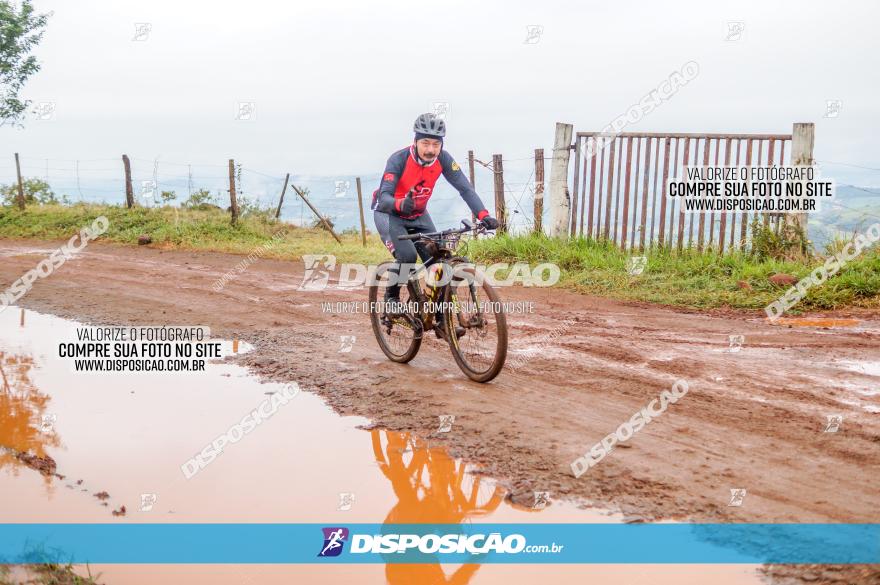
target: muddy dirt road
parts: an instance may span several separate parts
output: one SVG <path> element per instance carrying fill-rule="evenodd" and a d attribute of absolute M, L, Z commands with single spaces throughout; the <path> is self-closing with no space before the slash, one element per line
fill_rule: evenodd
<path fill-rule="evenodd" d="M 415 433 L 502 480 L 517 501 L 530 502 L 534 491 L 550 491 L 551 497 L 618 510 L 630 519 L 670 519 L 704 522 L 880 522 L 880 370 L 880 317 L 858 313 L 856 326 L 827 329 L 770 325 L 757 313 L 719 311 L 709 315 L 577 295 L 557 290 L 515 287 L 500 290 L 504 301 L 533 302 L 534 314 L 511 314 L 510 367 L 488 386 L 470 382 L 457 369 L 447 347 L 430 336 L 415 361 L 403 366 L 386 360 L 374 340 L 367 315 L 324 311 L 321 304 L 365 300 L 367 290 L 345 290 L 331 276 L 331 287 L 321 292 L 300 291 L 303 263 L 260 260 L 215 292 L 211 286 L 241 261 L 241 256 L 131 248 L 95 243 L 48 278 L 38 281 L 19 306 L 97 324 L 210 325 L 213 335 L 252 342 L 256 350 L 235 358 L 268 381 L 297 381 L 303 389 L 318 393 L 340 413 L 368 417 L 376 426 Z M 689 392 L 663 414 L 578 479 L 573 476 L 569 464 L 680 379 L 688 381 Z M 0 285 L 5 288 L 47 255 L 57 244 L 4 240 L 0 242 Z M 451 432 L 437 433 L 439 415 L 455 415 Z M 746 489 L 741 505 L 730 506 L 732 489 Z M 843 415 L 837 432 L 826 432 L 830 415 Z M 730 350 L 729 335 L 745 336 L 740 350 Z M 341 352 L 341 336 L 355 336 L 349 352 Z"/>

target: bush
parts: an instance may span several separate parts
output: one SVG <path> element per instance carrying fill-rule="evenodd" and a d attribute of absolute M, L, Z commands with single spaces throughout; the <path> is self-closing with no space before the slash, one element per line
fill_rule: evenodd
<path fill-rule="evenodd" d="M 204 206 L 216 207 L 214 199 L 209 190 L 205 189 L 200 189 L 197 191 L 193 192 L 183 204 L 184 207 L 191 208 L 201 208 Z"/>
<path fill-rule="evenodd" d="M 259 201 L 251 200 L 244 196 L 243 196 L 238 200 L 239 212 L 240 216 L 269 217 L 274 217 L 274 210 L 271 206 L 261 207 Z"/>
<path fill-rule="evenodd" d="M 777 260 L 796 260 L 808 257 L 812 249 L 812 245 L 802 227 L 794 223 L 787 222 L 783 216 L 776 225 L 769 222 L 766 226 L 758 217 L 754 217 L 751 223 L 752 234 L 751 241 L 751 254 L 758 260 L 772 259 Z"/>

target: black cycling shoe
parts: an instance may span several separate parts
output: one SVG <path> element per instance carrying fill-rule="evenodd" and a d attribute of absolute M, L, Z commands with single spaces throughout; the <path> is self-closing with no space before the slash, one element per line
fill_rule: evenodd
<path fill-rule="evenodd" d="M 446 340 L 445 319 L 441 316 L 439 316 L 436 321 L 434 328 L 435 333 L 438 339 Z M 457 339 L 463 337 L 466 333 L 466 329 L 463 327 L 457 325 L 455 331 Z"/>
<path fill-rule="evenodd" d="M 382 314 L 379 322 L 390 332 L 393 323 L 391 318 L 389 315 L 400 311 L 395 311 L 398 307 L 400 303 L 399 295 L 388 294 L 390 290 L 386 289 L 383 301 Z"/>
<path fill-rule="evenodd" d="M 400 300 L 399 295 L 389 295 L 387 289 L 384 298 L 384 302 L 385 306 L 383 308 L 385 313 L 403 313 L 403 307 Z"/>

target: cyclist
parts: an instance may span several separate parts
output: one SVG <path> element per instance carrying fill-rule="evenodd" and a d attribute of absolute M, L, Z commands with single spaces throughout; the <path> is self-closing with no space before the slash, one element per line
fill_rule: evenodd
<path fill-rule="evenodd" d="M 437 231 L 427 211 L 427 205 L 440 174 L 454 187 L 479 221 L 489 230 L 497 229 L 498 221 L 492 217 L 452 156 L 442 148 L 446 130 L 445 121 L 430 112 L 417 117 L 413 129 L 415 134 L 413 144 L 394 153 L 388 159 L 379 188 L 373 194 L 371 208 L 374 212 L 374 222 L 382 240 L 397 262 L 389 273 L 392 284 L 386 288 L 385 301 L 389 303 L 399 302 L 400 283 L 406 281 L 418 255 L 424 262 L 431 257 L 422 244 L 407 240 L 397 240 L 400 235 Z M 444 337 L 441 312 L 434 329 L 438 337 Z M 401 266 L 405 266 L 403 277 L 397 278 Z M 458 327 L 456 332 L 462 336 L 465 329 Z"/>

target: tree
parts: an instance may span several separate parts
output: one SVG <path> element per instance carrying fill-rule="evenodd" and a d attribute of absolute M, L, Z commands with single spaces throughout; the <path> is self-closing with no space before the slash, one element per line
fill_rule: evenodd
<path fill-rule="evenodd" d="M 19 92 L 28 78 L 39 70 L 40 66 L 35 57 L 28 54 L 40 42 L 48 19 L 49 14 L 36 14 L 30 0 L 22 0 L 20 7 L 16 8 L 14 4 L 8 0 L 0 0 L 0 127 L 7 125 L 20 125 L 30 101 L 19 99 Z"/>
<path fill-rule="evenodd" d="M 23 188 L 26 204 L 44 204 L 67 203 L 67 198 L 65 194 L 60 200 L 52 190 L 48 183 L 38 178 L 28 178 L 23 180 Z M 17 183 L 8 185 L 0 185 L 0 196 L 5 204 L 10 205 L 14 204 L 18 193 Z"/>

